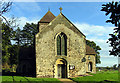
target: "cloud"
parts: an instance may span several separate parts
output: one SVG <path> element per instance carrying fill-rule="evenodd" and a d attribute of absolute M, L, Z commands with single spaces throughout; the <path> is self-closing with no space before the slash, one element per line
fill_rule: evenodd
<path fill-rule="evenodd" d="M 114 58 L 112 57 L 117 58 L 119 57 L 111 56 L 101 56 L 101 58 Z"/>
<path fill-rule="evenodd" d="M 19 19 L 20 20 L 16 23 L 19 23 L 19 27 L 22 29 L 26 23 L 33 23 L 37 24 L 40 19 L 41 18 L 33 19 L 29 19 L 25 17 L 21 17 L 17 19 Z"/>
<path fill-rule="evenodd" d="M 9 13 L 6 13 L 5 16 L 9 17 L 10 14 L 10 16 L 13 15 L 16 17 L 21 17 L 34 18 L 40 17 L 41 14 L 39 13 L 43 10 L 41 10 L 41 5 L 39 3 L 35 2 L 34 3 L 30 2 L 14 2 L 11 7 L 11 11 L 10 9 Z"/>
<path fill-rule="evenodd" d="M 18 23 L 20 28 L 21 28 L 27 23 L 33 23 L 37 24 L 38 22 L 41 18 L 39 18 L 29 19 L 25 17 L 20 17 L 18 18 L 14 17 L 16 18 L 12 17 L 5 17 L 6 19 L 12 21 L 12 18 L 15 18 L 13 19 L 17 21 L 15 21 L 17 25 Z M 4 18 L 3 21 L 4 22 L 5 22 Z"/>
<path fill-rule="evenodd" d="M 105 42 L 107 42 L 109 37 L 110 37 L 109 34 L 112 33 L 113 33 L 113 28 L 115 27 L 108 26 L 104 26 L 92 25 L 84 23 L 74 23 L 80 31 L 81 31 L 86 35 L 86 39 L 91 40 L 89 41 L 93 41 L 102 48 L 102 51 L 108 51 L 112 48 L 110 48 L 108 43 Z"/>
<path fill-rule="evenodd" d="M 120 57 L 118 57 L 118 64 L 120 64 Z"/>
<path fill-rule="evenodd" d="M 113 28 L 115 27 L 108 26 L 104 26 L 94 25 L 90 25 L 85 23 L 81 23 L 75 22 L 77 23 L 74 23 L 79 29 L 80 30 L 87 36 L 92 35 L 93 35 L 93 34 L 98 36 L 102 36 L 106 34 L 108 35 L 109 34 L 113 32 Z"/>
<path fill-rule="evenodd" d="M 86 35 L 86 39 L 91 40 L 89 41 L 94 41 L 97 45 L 101 47 L 102 50 L 98 52 L 100 52 L 101 60 L 102 63 L 99 65 L 97 66 L 103 66 L 107 65 L 105 66 L 110 65 L 110 66 L 113 65 L 114 63 L 118 63 L 118 59 L 115 57 L 111 55 L 110 57 L 109 52 L 109 50 L 112 48 L 108 45 L 110 44 L 105 42 L 107 42 L 109 37 L 110 37 L 109 34 L 112 33 L 113 33 L 113 31 L 114 27 L 108 26 L 102 26 L 96 25 L 92 25 L 85 23 L 81 23 L 75 22 L 77 23 L 74 23 L 77 28 L 83 33 Z M 107 62 L 111 61 L 110 62 L 110 63 Z"/>
<path fill-rule="evenodd" d="M 101 62 L 102 60 L 101 64 L 97 64 L 98 67 L 104 66 L 103 67 L 109 66 L 110 67 L 114 65 L 114 64 L 118 64 L 118 57 L 101 57 Z"/>

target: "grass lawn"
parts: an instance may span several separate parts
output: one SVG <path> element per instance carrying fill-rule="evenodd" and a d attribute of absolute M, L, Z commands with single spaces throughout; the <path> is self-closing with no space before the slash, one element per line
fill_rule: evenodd
<path fill-rule="evenodd" d="M 105 83 L 107 82 L 105 81 L 110 81 L 106 83 L 108 83 L 120 83 L 120 81 L 119 82 L 118 81 L 120 78 L 118 78 L 118 71 L 100 71 L 99 73 L 99 71 L 95 74 L 90 74 L 94 76 L 87 76 L 81 77 L 71 78 L 72 80 L 78 83 L 86 83 L 84 82 L 91 83 L 97 83 L 95 82 L 101 83 Z M 14 83 L 12 82 L 17 83 L 61 83 L 58 79 L 54 78 L 38 78 L 30 77 L 16 76 L 1 76 L 2 78 L 2 83 Z"/>
<path fill-rule="evenodd" d="M 58 79 L 54 78 L 37 78 L 29 77 L 15 76 L 2 76 L 2 83 L 14 83 L 12 82 L 17 83 L 61 83 Z"/>
<path fill-rule="evenodd" d="M 105 82 L 101 82 L 104 83 L 109 81 L 109 83 L 116 83 L 116 82 L 117 81 L 119 81 L 120 77 L 118 80 L 118 71 L 99 71 L 95 74 L 90 74 L 94 76 L 89 76 L 81 77 L 71 78 L 72 80 L 78 82 L 76 83 L 88 82 L 89 80 L 89 83 L 91 83 L 95 82 L 94 83 L 103 81 Z M 120 83 L 120 82 L 117 82 L 117 83 L 119 83 Z M 105 81 L 105 80 L 106 80 L 107 81 Z M 90 82 L 90 81 L 91 81 L 92 82 Z"/>

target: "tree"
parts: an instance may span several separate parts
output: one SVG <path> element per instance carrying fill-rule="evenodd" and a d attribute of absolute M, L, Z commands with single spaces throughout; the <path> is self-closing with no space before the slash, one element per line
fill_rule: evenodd
<path fill-rule="evenodd" d="M 116 29 L 115 27 L 114 30 L 113 34 L 108 34 L 111 36 L 108 40 L 108 43 L 109 41 L 111 48 L 112 46 L 112 50 L 108 51 L 110 52 L 110 55 L 119 56 L 120 58 L 120 3 L 116 2 L 112 1 L 114 2 L 110 2 L 102 5 L 102 7 L 101 11 L 105 11 L 107 13 L 105 14 L 106 16 L 110 15 L 109 19 L 110 17 L 110 19 L 105 22 L 110 23 L 111 23 L 115 25 Z"/>
<path fill-rule="evenodd" d="M 100 58 L 100 54 L 99 50 L 101 50 L 100 46 L 97 46 L 95 42 L 87 40 L 86 39 L 86 44 L 93 48 L 97 54 L 96 55 L 96 64 L 100 64 L 101 63 Z"/>
<path fill-rule="evenodd" d="M 108 66 L 105 68 L 108 70 L 110 70 L 110 67 Z"/>
<path fill-rule="evenodd" d="M 5 13 L 9 11 L 12 4 L 12 2 L 6 2 L 2 0 L 1 2 L 0 0 L 0 26 L 1 28 L 2 26 L 2 19 L 6 19 L 5 20 L 9 26 L 9 24 L 7 20 L 3 15 Z M 2 50 L 1 52 L 2 48 L 2 40 L 1 42 L 2 38 L 0 37 L 0 52 L 1 50 L 0 55 L 2 54 Z M 1 31 L 3 30 L 0 28 L 0 35 L 3 33 Z M 1 58 L 1 57 L 0 56 L 0 58 Z M 1 61 L 1 60 L 0 59 L 0 61 Z"/>
<path fill-rule="evenodd" d="M 7 23 L 2 23 L 2 31 L 1 29 L 2 37 L 2 62 L 4 67 L 8 66 L 9 65 L 13 66 L 11 65 L 16 64 L 17 64 L 17 45 L 13 45 L 11 42 L 11 41 L 14 37 L 15 36 L 15 32 L 12 28 L 7 25 L 5 24 Z"/>
<path fill-rule="evenodd" d="M 114 70 L 118 69 L 117 68 L 117 64 L 114 64 L 113 67 Z"/>
<path fill-rule="evenodd" d="M 21 30 L 21 40 L 22 46 L 27 46 L 30 47 L 28 46 L 34 47 L 35 41 L 35 36 L 38 32 L 37 24 L 31 23 L 32 24 L 26 23 L 25 27 L 24 25 L 22 32 Z"/>
<path fill-rule="evenodd" d="M 12 29 L 4 23 L 2 23 L 2 31 L 1 29 L 2 33 L 2 59 L 3 65 L 6 64 L 6 65 L 10 64 L 10 60 L 9 60 L 11 52 L 10 54 L 10 48 L 12 47 L 10 39 L 11 39 L 12 35 Z"/>
<path fill-rule="evenodd" d="M 6 17 L 3 16 L 3 14 L 8 12 L 10 9 L 12 4 L 13 3 L 9 1 L 7 2 L 3 0 L 1 1 L 0 2 L 0 17 L 1 17 L 6 21 L 7 25 L 11 25 L 9 23 L 9 21 L 7 21 Z"/>
<path fill-rule="evenodd" d="M 20 30 L 19 26 L 15 32 L 15 38 L 14 36 L 13 40 L 16 41 L 17 46 L 20 46 L 21 44 L 21 28 Z"/>
<path fill-rule="evenodd" d="M 3 55 L 2 54 L 2 40 L 1 42 L 2 39 L 1 34 L 3 33 L 1 31 L 3 30 L 0 28 L 0 55 Z M 2 26 L 2 19 L 0 17 L 0 27 L 3 27 Z M 0 62 L 1 64 L 1 59 L 2 57 L 0 56 Z"/>
<path fill-rule="evenodd" d="M 0 45 L 3 45 L 1 46 L 2 50 L 2 53 L 1 51 L 2 57 L 2 61 L 3 67 L 9 67 L 11 65 L 12 67 L 13 64 L 17 64 L 17 55 L 16 57 L 17 53 L 17 46 L 12 44 L 11 41 L 11 39 L 12 41 L 15 35 L 15 31 L 12 29 L 15 28 L 19 25 L 16 24 L 16 20 L 17 20 L 13 15 L 12 18 L 8 19 L 5 19 L 7 18 L 3 15 L 8 12 L 9 12 L 12 4 L 12 2 L 10 1 L 7 2 L 3 0 L 1 1 L 0 2 L 0 20 L 1 24 L 0 24 L 2 28 L 0 31 L 0 32 L 2 35 L 2 41 L 0 41 Z M 5 22 L 2 21 L 5 20 Z"/>
<path fill-rule="evenodd" d="M 35 35 L 38 31 L 37 26 L 37 24 L 31 23 L 32 24 L 26 23 L 26 24 L 23 28 L 23 30 L 22 30 L 18 27 L 14 32 L 13 27 L 11 27 L 7 25 L 5 24 L 7 23 L 2 23 L 2 31 L 1 29 L 2 33 L 2 56 L 3 66 L 9 65 L 13 66 L 11 65 L 16 64 L 17 66 L 18 62 L 18 58 L 19 52 L 20 47 L 24 47 L 22 46 L 29 47 L 34 47 Z M 11 40 L 15 41 L 17 43 L 13 44 L 11 43 Z M 11 25 L 12 25 L 12 24 L 10 21 Z M 26 41 L 28 42 L 25 42 Z"/>
<path fill-rule="evenodd" d="M 19 53 L 20 47 L 22 43 L 21 38 L 21 29 L 18 27 L 15 31 L 14 38 L 13 39 L 16 43 L 15 42 L 14 46 L 16 49 L 15 54 L 16 52 L 16 59 L 15 61 L 18 65 L 19 61 L 18 58 L 19 60 Z"/>

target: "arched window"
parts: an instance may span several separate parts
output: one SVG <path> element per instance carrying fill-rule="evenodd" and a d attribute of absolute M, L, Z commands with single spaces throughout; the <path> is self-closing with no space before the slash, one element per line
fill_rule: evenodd
<path fill-rule="evenodd" d="M 92 62 L 89 62 L 88 65 L 88 71 L 92 72 Z"/>
<path fill-rule="evenodd" d="M 57 39 L 57 55 L 61 55 L 61 38 L 58 34 Z"/>
<path fill-rule="evenodd" d="M 62 33 L 58 35 L 57 38 L 57 55 L 67 55 L 67 36 L 63 33 Z"/>

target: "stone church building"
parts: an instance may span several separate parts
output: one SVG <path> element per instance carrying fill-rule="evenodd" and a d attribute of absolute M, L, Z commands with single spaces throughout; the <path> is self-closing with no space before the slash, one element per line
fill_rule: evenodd
<path fill-rule="evenodd" d="M 42 18 L 38 23 L 39 27 L 39 32 L 36 34 L 35 39 L 35 48 L 33 52 L 29 50 L 29 54 L 25 54 L 23 53 L 24 56 L 28 56 L 30 55 L 32 58 L 29 57 L 29 61 L 26 57 L 26 59 L 21 58 L 20 63 L 18 67 L 18 72 L 22 73 L 29 72 L 27 73 L 32 73 L 32 69 L 37 78 L 38 77 L 42 77 L 57 78 L 66 78 L 73 77 L 81 75 L 83 75 L 88 72 L 95 73 L 96 73 L 96 68 L 95 57 L 96 53 L 95 50 L 87 45 L 86 44 L 86 37 L 71 21 L 64 16 L 62 12 L 57 16 L 54 16 L 51 11 L 48 11 Z M 21 49 L 23 50 L 25 51 L 25 49 Z M 20 55 L 21 57 L 22 55 L 22 54 Z M 33 63 L 32 61 L 33 59 Z"/>

